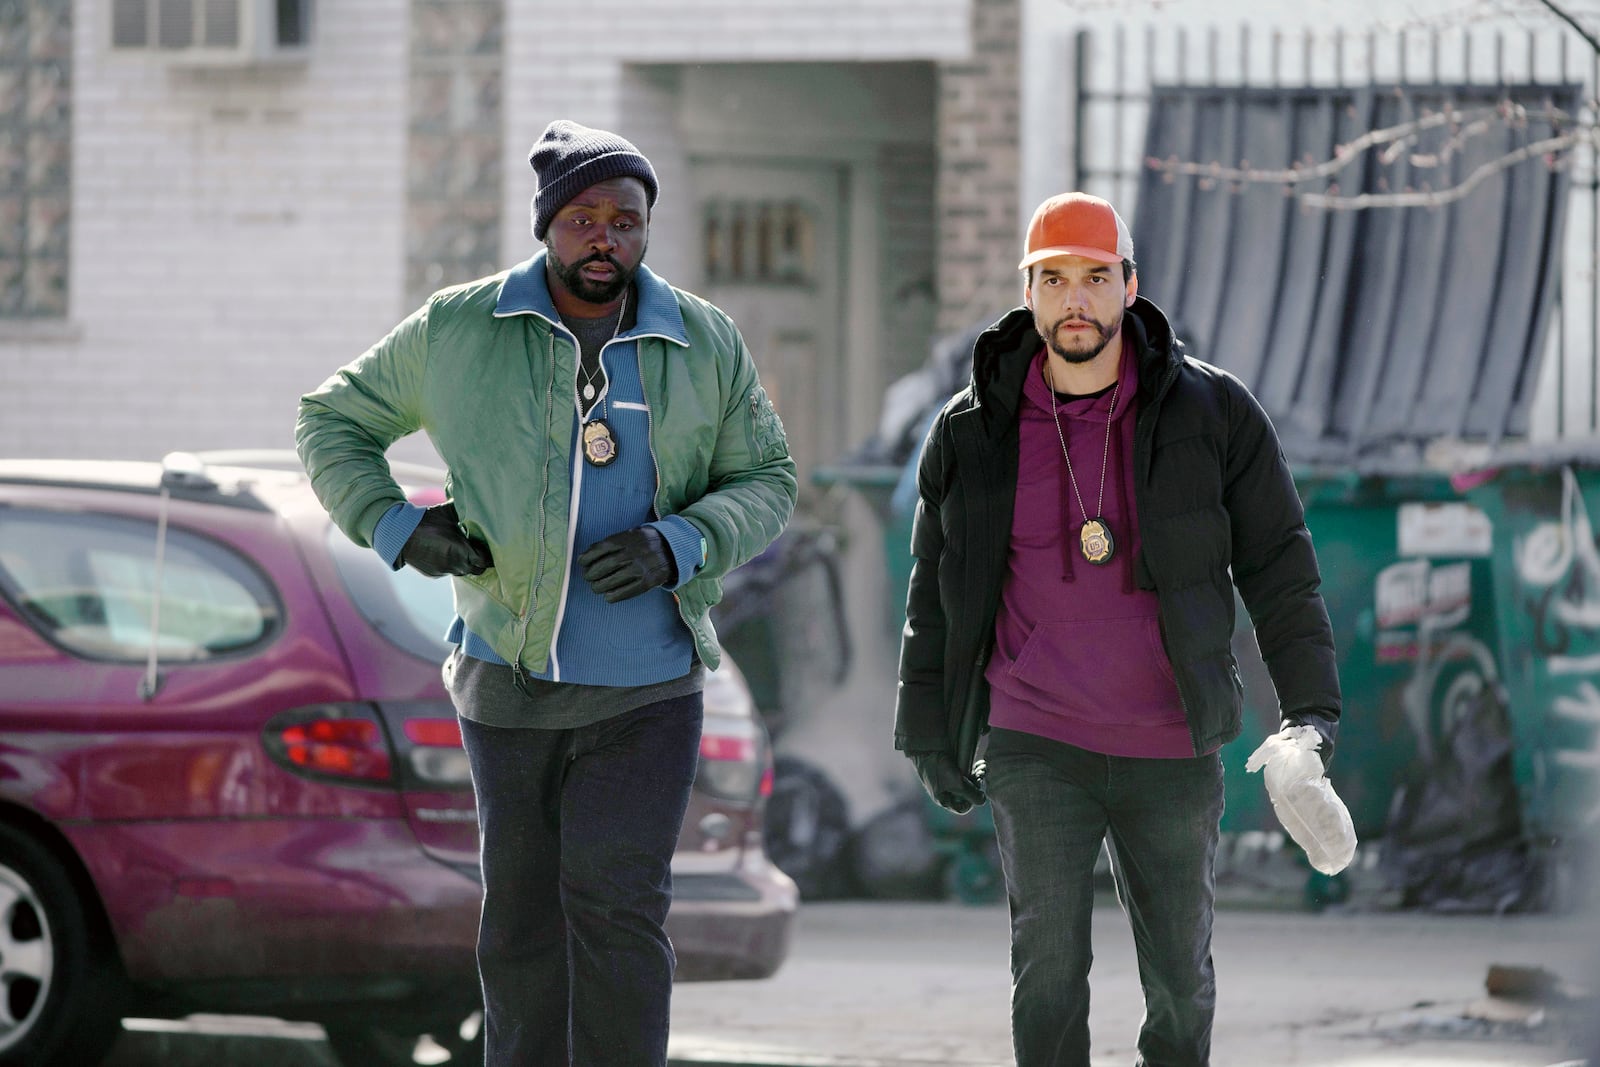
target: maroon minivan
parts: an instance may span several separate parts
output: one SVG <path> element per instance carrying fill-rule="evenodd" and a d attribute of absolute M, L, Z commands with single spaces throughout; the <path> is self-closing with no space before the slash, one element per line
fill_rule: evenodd
<path fill-rule="evenodd" d="M 463 1063 L 481 1059 L 474 947 L 480 896 L 474 805 L 458 727 L 439 675 L 452 608 L 449 583 L 391 569 L 331 526 L 290 453 L 170 455 L 164 463 L 0 460 L 0 1067 L 85 1067 L 99 1061 L 126 1015 L 176 1017 L 201 1010 L 316 1020 L 348 1067 L 411 1065 L 419 1040 Z M 745 684 L 731 663 L 709 677 L 698 782 L 674 862 L 675 902 L 668 922 L 683 979 L 768 977 L 783 961 L 797 899 L 794 883 L 769 863 L 761 839 L 762 804 L 771 787 L 771 751 Z M 439 471 L 396 466 L 418 504 L 439 501 Z"/>

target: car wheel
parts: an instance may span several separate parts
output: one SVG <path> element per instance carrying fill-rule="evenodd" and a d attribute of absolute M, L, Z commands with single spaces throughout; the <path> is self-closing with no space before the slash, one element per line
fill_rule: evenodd
<path fill-rule="evenodd" d="M 484 1055 L 481 1013 L 475 1013 L 456 1025 L 443 1024 L 431 1031 L 419 1032 L 413 1024 L 364 1021 L 325 1021 L 323 1025 L 328 1044 L 343 1067 L 415 1067 L 420 1064 L 482 1064 Z"/>
<path fill-rule="evenodd" d="M 123 999 L 119 965 L 95 916 L 85 907 L 80 889 L 57 858 L 36 839 L 11 826 L 0 824 L 0 1067 L 71 1067 L 100 1062 L 119 1032 Z"/>

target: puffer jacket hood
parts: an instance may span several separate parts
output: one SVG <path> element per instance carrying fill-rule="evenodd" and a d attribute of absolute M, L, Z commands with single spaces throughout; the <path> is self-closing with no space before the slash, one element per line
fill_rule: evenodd
<path fill-rule="evenodd" d="M 975 409 L 981 411 L 986 428 L 994 437 L 1015 421 L 1020 401 L 1020 391 L 1030 363 L 1042 342 L 1029 309 L 1022 305 L 1007 313 L 979 335 L 974 345 L 970 389 Z M 1165 314 L 1151 301 L 1138 296 L 1124 315 L 1122 328 L 1140 359 L 1138 375 L 1140 399 L 1145 406 L 1154 402 L 1167 385 L 1186 354 L 1182 340 L 1177 339 Z"/>

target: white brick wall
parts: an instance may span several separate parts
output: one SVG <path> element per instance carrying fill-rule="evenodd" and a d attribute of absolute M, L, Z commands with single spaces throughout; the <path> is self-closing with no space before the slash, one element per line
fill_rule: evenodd
<path fill-rule="evenodd" d="M 171 70 L 154 61 L 106 53 L 103 0 L 77 0 L 75 18 L 71 317 L 62 330 L 0 326 L 0 455 L 155 457 L 177 448 L 289 447 L 297 397 L 381 335 L 401 316 L 407 0 L 349 0 L 320 4 L 311 59 L 300 67 L 222 71 Z"/>
<path fill-rule="evenodd" d="M 172 449 L 289 446 L 297 397 L 380 336 L 403 315 L 408 0 L 341 0 L 319 3 L 310 60 L 297 68 L 197 72 L 107 53 L 104 0 L 76 0 L 71 316 L 63 328 L 0 324 L 0 455 L 156 457 Z M 624 73 L 652 63 L 946 59 L 963 57 L 971 44 L 966 0 L 594 0 L 578 7 L 510 2 L 507 10 L 505 196 L 502 260 L 509 263 L 529 255 L 527 148 L 551 118 L 564 116 L 622 131 L 656 160 L 677 204 L 687 165 L 670 132 L 675 95 Z M 690 222 L 686 215 L 654 232 L 652 262 L 670 268 L 689 254 Z"/>
<path fill-rule="evenodd" d="M 615 130 L 636 143 L 659 166 L 680 167 L 669 153 L 672 137 L 659 128 L 665 116 L 661 107 L 637 110 L 641 95 L 636 85 L 624 92 L 623 69 L 626 64 L 813 61 L 875 61 L 959 59 L 970 50 L 969 0 L 592 0 L 582 5 L 510 4 L 507 11 L 506 158 L 507 224 L 503 244 L 507 259 L 523 258 L 532 248 L 525 207 L 534 187 L 525 153 L 550 119 L 562 117 Z M 680 235 L 653 227 L 651 260 L 656 266 L 668 261 L 656 251 Z"/>

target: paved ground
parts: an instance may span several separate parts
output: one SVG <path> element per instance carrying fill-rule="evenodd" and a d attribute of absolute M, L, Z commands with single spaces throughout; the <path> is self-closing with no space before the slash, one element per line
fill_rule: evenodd
<path fill-rule="evenodd" d="M 1540 1067 L 1571 1060 L 1578 1007 L 1558 998 L 1533 1006 L 1486 998 L 1485 977 L 1494 963 L 1544 968 L 1571 983 L 1588 978 L 1598 940 L 1592 923 L 1567 916 L 1447 917 L 1364 910 L 1324 913 L 1228 908 L 1219 913 L 1215 952 L 1220 988 L 1214 1059 L 1219 1067 Z M 682 984 L 675 991 L 673 1053 L 679 1063 L 813 1067 L 1001 1067 L 1008 1064 L 1006 920 L 1003 906 L 845 902 L 804 905 L 790 960 L 777 976 L 762 982 Z M 337 1067 L 316 1027 L 260 1020 L 211 1017 L 180 1024 L 133 1022 L 106 1067 Z M 1093 1006 L 1094 1067 L 1130 1065 L 1141 1006 L 1129 935 L 1113 898 L 1104 897 L 1097 909 Z"/>
<path fill-rule="evenodd" d="M 1569 1058 L 1576 1010 L 1488 1002 L 1484 982 L 1492 963 L 1537 966 L 1573 978 L 1587 971 L 1596 940 L 1591 923 L 1536 915 L 1506 918 L 1224 910 L 1219 914 L 1214 954 L 1219 977 L 1219 1005 L 1214 1047 L 1218 1067 L 1474 1067 L 1553 1064 Z M 680 987 L 674 997 L 674 1054 L 687 1059 L 731 1063 L 993 1067 L 1008 1065 L 1006 915 L 1001 906 L 822 904 L 804 910 L 793 959 L 776 977 L 765 982 Z M 1095 1067 L 1130 1064 L 1142 1007 L 1130 936 L 1114 898 L 1104 897 L 1097 908 L 1091 1022 Z"/>

